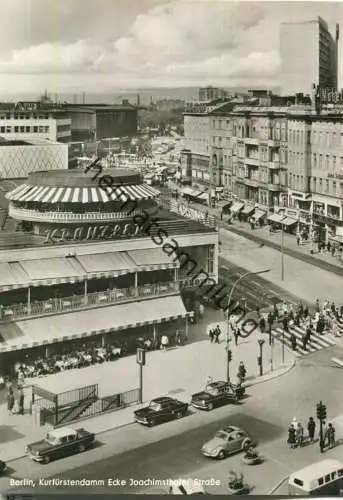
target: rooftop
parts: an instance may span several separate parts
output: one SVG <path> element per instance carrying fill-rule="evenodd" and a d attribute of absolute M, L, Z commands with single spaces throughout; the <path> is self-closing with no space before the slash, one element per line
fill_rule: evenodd
<path fill-rule="evenodd" d="M 0 138 L 0 146 L 9 146 L 13 147 L 20 146 L 47 146 L 45 147 L 53 146 L 61 144 L 61 143 L 48 140 L 49 139 L 38 138 L 34 138 L 27 140 L 8 140 L 1 137 Z"/>

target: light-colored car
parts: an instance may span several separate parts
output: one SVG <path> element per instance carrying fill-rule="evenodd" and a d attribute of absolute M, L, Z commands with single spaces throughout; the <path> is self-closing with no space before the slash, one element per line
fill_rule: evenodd
<path fill-rule="evenodd" d="M 252 438 L 248 435 L 246 431 L 234 426 L 230 426 L 216 432 L 215 436 L 209 441 L 203 445 L 201 451 L 203 455 L 208 457 L 222 459 L 229 455 L 240 451 L 244 451 L 249 445 L 253 444 Z"/>

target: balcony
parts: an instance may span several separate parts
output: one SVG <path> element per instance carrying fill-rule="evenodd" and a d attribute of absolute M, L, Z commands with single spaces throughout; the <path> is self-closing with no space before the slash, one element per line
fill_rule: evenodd
<path fill-rule="evenodd" d="M 108 222 L 126 219 L 142 214 L 142 210 L 137 210 L 130 212 L 113 212 L 109 213 L 103 212 L 89 212 L 83 213 L 61 212 L 43 212 L 36 210 L 32 210 L 15 207 L 12 203 L 9 206 L 9 216 L 19 220 L 35 222 L 58 223 L 68 223 L 75 224 L 91 222 Z"/>
<path fill-rule="evenodd" d="M 280 182 L 270 182 L 272 183 L 268 183 L 268 190 L 273 191 L 281 191 L 283 188 Z"/>
<path fill-rule="evenodd" d="M 244 180 L 244 184 L 251 187 L 259 187 L 260 180 L 251 178 L 247 178 Z"/>
<path fill-rule="evenodd" d="M 249 157 L 245 157 L 244 160 L 244 162 L 245 164 L 259 167 L 260 165 L 260 159 L 258 158 Z"/>
<path fill-rule="evenodd" d="M 327 224 L 331 225 L 339 223 L 342 224 L 343 222 L 338 215 L 327 213 L 329 214 L 324 214 L 323 212 L 319 211 L 313 211 L 312 216 L 314 222 L 318 222 L 322 224 Z"/>
<path fill-rule="evenodd" d="M 258 146 L 260 141 L 259 140 L 258 138 L 249 137 L 245 137 L 244 140 L 245 144 Z"/>
<path fill-rule="evenodd" d="M 51 298 L 45 301 L 35 301 L 30 304 L 15 304 L 9 307 L 2 307 L 0 321 L 15 321 L 31 317 L 37 317 L 87 308 L 96 308 L 106 305 L 119 303 L 151 297 L 161 296 L 179 293 L 180 287 L 179 282 L 166 282 L 157 284 L 148 284 L 140 286 L 122 289 L 114 289 L 82 295 L 74 295 L 70 297 L 58 298 Z"/>
<path fill-rule="evenodd" d="M 276 161 L 269 161 L 268 164 L 268 168 L 272 170 L 279 170 L 281 167 L 282 169 L 281 164 L 279 160 L 274 160 Z"/>

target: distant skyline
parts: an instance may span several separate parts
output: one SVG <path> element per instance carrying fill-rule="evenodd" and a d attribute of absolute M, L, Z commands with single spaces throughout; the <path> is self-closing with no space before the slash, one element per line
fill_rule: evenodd
<path fill-rule="evenodd" d="M 326 20 L 333 34 L 336 21 L 343 27 L 343 2 L 233 2 L 226 0 L 178 0 L 174 1 L 154 0 L 0 0 L 0 12 L 4 21 L 0 35 L 0 94 L 42 93 L 46 87 L 50 93 L 109 92 L 140 88 L 163 87 L 195 87 L 209 85 L 225 87 L 278 87 L 280 66 L 279 55 L 279 35 L 281 22 L 300 21 L 314 19 L 319 15 Z M 343 81 L 340 48 L 339 55 L 339 87 Z"/>

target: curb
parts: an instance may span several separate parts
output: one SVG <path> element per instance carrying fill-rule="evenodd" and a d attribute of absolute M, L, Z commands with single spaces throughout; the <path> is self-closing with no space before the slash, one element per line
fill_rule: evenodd
<path fill-rule="evenodd" d="M 261 379 L 257 378 L 246 384 L 246 387 L 251 387 L 280 377 L 288 373 L 296 364 L 296 360 L 293 360 L 291 364 L 289 365 L 288 365 L 278 372 L 276 372 L 265 375 L 265 377 L 261 377 Z"/>
<path fill-rule="evenodd" d="M 290 476 L 288 475 L 286 476 L 278 482 L 276 486 L 271 489 L 271 490 L 266 493 L 267 496 L 272 495 L 276 492 L 275 491 L 279 489 L 285 481 L 289 479 Z"/>

